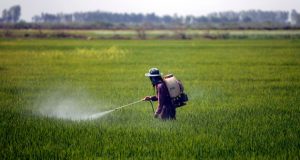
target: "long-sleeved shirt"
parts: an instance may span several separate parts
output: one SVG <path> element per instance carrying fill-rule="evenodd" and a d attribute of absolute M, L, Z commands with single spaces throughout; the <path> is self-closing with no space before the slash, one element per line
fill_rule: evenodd
<path fill-rule="evenodd" d="M 163 119 L 170 118 L 175 118 L 175 107 L 172 106 L 171 99 L 169 95 L 169 93 L 167 87 L 165 83 L 161 82 L 162 83 L 158 83 L 155 87 L 156 87 L 156 96 L 152 96 L 151 99 L 153 101 L 158 101 L 158 105 L 155 113 L 159 115 L 161 116 L 159 117 Z"/>

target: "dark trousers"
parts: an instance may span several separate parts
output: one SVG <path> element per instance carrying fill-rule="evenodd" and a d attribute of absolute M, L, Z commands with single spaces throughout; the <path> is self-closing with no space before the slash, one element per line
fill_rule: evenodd
<path fill-rule="evenodd" d="M 174 120 L 176 119 L 176 108 L 172 106 L 164 106 L 160 115 L 160 118 L 164 120 L 169 120 L 167 119 Z"/>

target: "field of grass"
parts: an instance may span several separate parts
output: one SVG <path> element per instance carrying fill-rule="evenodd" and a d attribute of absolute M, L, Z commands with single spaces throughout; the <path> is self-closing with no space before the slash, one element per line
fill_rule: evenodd
<path fill-rule="evenodd" d="M 199 40 L 181 41 L 169 40 L 161 41 L 151 40 L 141 41 L 103 40 L 41 39 L 0 39 L 0 159 L 166 159 L 300 159 L 300 40 Z M 154 93 L 149 80 L 143 75 L 152 67 L 157 67 L 165 74 L 172 73 L 183 82 L 190 100 L 187 106 L 177 109 L 177 121 L 162 121 L 153 118 L 151 107 L 149 103 L 143 102 L 114 112 L 96 120 L 88 121 L 75 121 L 46 116 L 42 111 L 47 105 L 48 109 L 56 109 L 59 104 L 67 101 L 70 108 L 73 104 L 81 111 L 97 112 L 114 108 L 140 99 Z"/>

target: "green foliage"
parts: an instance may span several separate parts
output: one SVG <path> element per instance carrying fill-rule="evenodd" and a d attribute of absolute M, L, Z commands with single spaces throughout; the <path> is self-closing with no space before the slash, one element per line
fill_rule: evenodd
<path fill-rule="evenodd" d="M 300 133 L 299 121 L 300 113 L 299 91 L 300 87 L 300 44 L 298 40 L 238 40 L 214 41 L 206 40 L 176 41 L 149 41 L 68 40 L 64 39 L 42 40 L 0 40 L 0 159 L 141 159 L 276 159 L 299 159 Z M 56 92 L 60 92 L 63 96 L 57 100 L 67 97 L 78 99 L 87 104 L 97 103 L 94 109 L 98 111 L 112 108 L 135 101 L 147 95 L 153 94 L 153 90 L 148 79 L 143 76 L 152 67 L 157 67 L 164 73 L 174 73 L 183 83 L 190 98 L 188 105 L 182 108 L 177 109 L 177 121 L 160 121 L 152 117 L 152 109 L 148 103 L 142 103 L 114 112 L 99 119 L 91 121 L 72 121 L 41 116 L 38 112 L 40 101 L 44 101 Z M 84 109 L 89 110 L 90 105 L 85 105 Z"/>

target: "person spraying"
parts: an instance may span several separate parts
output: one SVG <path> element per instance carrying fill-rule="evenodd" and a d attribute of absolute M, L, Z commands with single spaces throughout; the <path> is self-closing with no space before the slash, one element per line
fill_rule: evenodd
<path fill-rule="evenodd" d="M 176 118 L 176 108 L 179 107 L 184 106 L 188 100 L 187 96 L 183 91 L 184 89 L 182 83 L 179 81 L 172 75 L 171 74 L 164 77 L 162 77 L 162 73 L 156 68 L 151 68 L 148 73 L 145 74 L 146 77 L 149 77 L 153 87 L 155 88 L 156 94 L 155 96 L 148 96 L 144 97 L 143 101 L 158 101 L 158 105 L 154 115 L 155 118 L 159 118 L 165 120 L 169 119 L 171 120 L 175 120 Z"/>

